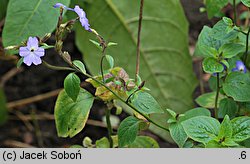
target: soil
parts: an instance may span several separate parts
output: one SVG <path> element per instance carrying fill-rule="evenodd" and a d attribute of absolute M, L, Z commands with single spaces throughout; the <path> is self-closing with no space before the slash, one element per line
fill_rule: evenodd
<path fill-rule="evenodd" d="M 52 116 L 56 97 L 51 97 L 51 98 L 17 107 L 10 111 L 10 119 L 6 124 L 0 127 L 0 147 L 68 147 L 73 144 L 82 144 L 82 141 L 85 136 L 91 136 L 92 140 L 94 141 L 102 137 L 107 135 L 106 129 L 98 126 L 87 125 L 81 133 L 71 139 L 69 138 L 66 139 L 57 137 L 54 119 L 45 119 L 37 120 L 37 117 L 44 114 Z M 22 66 L 23 71 L 17 74 L 8 80 L 4 87 L 4 90 L 6 94 L 7 101 L 10 102 L 43 94 L 63 87 L 63 81 L 68 72 L 62 72 L 50 70 L 40 64 L 39 66 L 31 67 Z M 200 31 L 205 24 L 212 24 L 212 22 L 208 20 L 206 14 L 200 14 L 199 9 L 203 5 L 201 0 L 181 0 L 187 17 L 190 24 L 189 38 L 191 45 L 194 45 Z M 73 54 L 73 59 L 81 59 L 81 54 L 74 45 L 74 33 L 71 33 L 66 40 L 65 44 L 66 50 Z M 90 119 L 101 121 L 104 114 L 104 105 L 100 102 L 96 101 L 94 106 L 90 114 Z M 0 79 L 9 71 L 15 67 L 15 62 L 12 60 L 0 60 Z M 55 65 L 64 65 L 64 63 L 51 49 L 44 58 L 45 61 L 49 61 Z M 175 147 L 177 146 L 164 141 L 147 131 L 146 133 L 152 136 L 159 142 L 161 147 Z M 193 64 L 198 76 L 198 68 L 197 63 Z M 92 92 L 95 90 L 88 84 L 87 89 Z M 36 116 L 31 120 L 27 120 L 26 116 Z M 122 113 L 121 119 L 125 117 L 126 113 Z M 53 37 L 50 41 L 50 42 L 54 42 Z"/>

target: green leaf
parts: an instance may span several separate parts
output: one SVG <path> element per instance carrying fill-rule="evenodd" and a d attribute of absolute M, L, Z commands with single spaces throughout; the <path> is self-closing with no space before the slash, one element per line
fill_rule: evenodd
<path fill-rule="evenodd" d="M 76 101 L 79 94 L 80 88 L 80 82 L 81 82 L 79 77 L 74 73 L 71 73 L 65 78 L 64 83 L 64 88 L 69 97 L 74 101 Z"/>
<path fill-rule="evenodd" d="M 227 114 L 230 118 L 234 118 L 236 114 L 238 107 L 237 108 L 237 103 L 230 98 L 225 98 L 221 100 L 219 104 L 219 110 L 218 114 L 219 118 L 224 118 Z"/>
<path fill-rule="evenodd" d="M 250 7 L 250 0 L 241 0 L 241 1 L 245 6 Z"/>
<path fill-rule="evenodd" d="M 77 99 L 75 103 L 68 95 L 65 91 L 65 90 L 61 91 L 57 99 L 55 107 L 55 119 L 57 131 L 59 137 L 72 137 L 79 133 L 84 127 L 87 121 L 89 114 L 91 108 L 94 100 L 94 98 L 90 93 L 85 90 L 81 88 Z"/>
<path fill-rule="evenodd" d="M 85 65 L 79 60 L 74 60 L 73 63 L 83 74 L 87 74 L 86 73 Z"/>
<path fill-rule="evenodd" d="M 213 38 L 220 40 L 223 40 L 224 42 L 229 41 L 236 39 L 239 33 L 238 31 L 234 30 L 232 30 L 232 31 L 228 33 L 227 29 L 228 27 L 226 23 L 222 20 L 221 20 L 218 22 L 213 26 L 211 34 Z"/>
<path fill-rule="evenodd" d="M 209 116 L 207 117 L 211 116 L 211 112 L 207 109 L 205 108 L 200 107 L 196 108 L 189 110 L 186 112 L 185 112 L 183 117 L 180 117 L 179 121 L 184 121 L 197 116 Z"/>
<path fill-rule="evenodd" d="M 212 37 L 212 28 L 205 26 L 204 26 L 200 34 L 199 33 L 198 41 L 196 45 L 195 53 L 193 53 L 197 56 L 208 57 L 215 57 L 216 54 L 218 54 L 218 51 L 217 51 L 220 47 L 222 43 L 220 42 L 222 41 L 216 40 L 216 39 Z"/>
<path fill-rule="evenodd" d="M 232 139 L 236 142 L 240 142 L 245 140 L 249 138 L 250 138 L 250 117 L 238 117 L 236 118 L 235 118 L 231 121 L 233 129 Z"/>
<path fill-rule="evenodd" d="M 225 17 L 222 18 L 225 24 L 229 26 L 233 26 L 234 24 L 231 18 Z"/>
<path fill-rule="evenodd" d="M 109 47 L 113 46 L 117 46 L 119 44 L 114 42 L 110 42 L 106 45 Z"/>
<path fill-rule="evenodd" d="M 182 122 L 183 127 L 188 136 L 189 137 L 195 141 L 200 142 L 206 145 L 208 142 L 212 140 L 218 135 L 219 131 L 220 125 L 219 121 L 211 117 L 203 116 L 197 116 Z"/>
<path fill-rule="evenodd" d="M 98 140 L 97 140 L 95 144 L 96 144 L 96 148 L 109 148 L 110 144 L 108 138 L 104 137 L 102 138 Z"/>
<path fill-rule="evenodd" d="M 168 109 L 165 110 L 170 114 L 171 117 L 176 118 L 177 115 L 175 111 Z"/>
<path fill-rule="evenodd" d="M 245 51 L 245 46 L 241 44 L 235 43 L 227 43 L 229 44 L 225 44 L 220 48 L 219 52 L 223 54 L 221 55 L 225 58 L 231 58 L 239 54 L 240 53 Z"/>
<path fill-rule="evenodd" d="M 109 63 L 110 68 L 111 70 L 114 66 L 114 61 L 113 57 L 109 55 L 105 55 L 105 57 L 108 63 Z"/>
<path fill-rule="evenodd" d="M 217 1 L 211 0 L 206 0 L 205 2 L 206 6 L 209 19 L 210 19 L 214 16 L 219 13 L 222 8 L 228 4 L 228 0 L 215 0 Z"/>
<path fill-rule="evenodd" d="M 127 147 L 132 148 L 159 148 L 159 146 L 157 142 L 157 140 L 156 142 L 153 138 L 146 136 L 137 136 L 134 142 Z"/>
<path fill-rule="evenodd" d="M 68 6 L 71 0 L 31 0 L 33 1 L 27 0 L 18 1 L 16 0 L 10 0 L 8 5 L 6 18 L 2 36 L 3 38 L 3 43 L 4 47 L 12 45 L 18 45 L 23 41 L 27 40 L 29 36 L 37 36 L 42 37 L 47 33 L 51 33 L 55 29 L 59 15 L 59 9 L 53 8 L 53 5 L 59 2 L 64 4 L 64 5 Z"/>
<path fill-rule="evenodd" d="M 100 50 L 98 51 L 102 51 L 102 46 L 100 45 L 101 44 L 93 40 L 89 39 L 90 42 L 94 44 L 92 45 L 96 45 L 94 46 L 96 47 Z"/>
<path fill-rule="evenodd" d="M 183 10 L 179 1 L 173 0 L 152 0 L 144 4 L 144 11 L 143 24 L 141 36 L 141 62 L 140 74 L 141 78 L 147 81 L 147 87 L 152 89 L 152 94 L 163 108 L 170 108 L 182 112 L 192 107 L 192 94 L 197 84 L 192 67 L 192 61 L 188 51 L 188 23 L 185 17 Z M 112 40 L 119 44 L 114 48 L 108 48 L 106 53 L 114 55 L 116 61 L 116 65 L 126 68 L 126 72 L 132 77 L 135 75 L 136 51 L 136 44 L 138 20 L 139 2 L 131 0 L 129 2 L 125 0 L 94 0 L 82 7 L 85 9 L 91 24 L 106 40 Z M 89 42 L 88 38 L 93 38 L 93 34 L 88 32 L 79 26 L 76 30 L 76 42 L 77 46 L 84 56 L 84 61 L 92 74 L 98 74 L 100 70 L 96 61 L 100 61 L 99 50 Z M 100 9 L 105 7 L 105 11 Z"/>
<path fill-rule="evenodd" d="M 211 93 L 206 93 L 202 95 L 195 99 L 196 103 L 201 106 L 205 108 L 214 108 L 215 106 L 215 102 L 216 92 L 209 92 Z M 219 94 L 218 103 L 218 107 L 219 105 L 220 100 L 224 98 L 225 97 Z"/>
<path fill-rule="evenodd" d="M 211 114 L 209 110 L 204 108 L 196 108 L 189 110 L 183 114 L 185 115 L 183 116 L 179 115 L 179 119 L 172 122 L 167 122 L 170 123 L 169 130 L 170 130 L 170 134 L 173 139 L 178 145 L 179 147 L 183 147 L 187 139 L 187 135 L 183 128 L 183 125 L 182 127 L 181 122 L 189 119 L 193 117 L 200 116 L 210 116 Z M 176 115 L 174 118 L 176 119 Z"/>
<path fill-rule="evenodd" d="M 217 61 L 218 60 L 212 57 L 207 57 L 209 58 L 205 58 L 203 61 L 203 69 L 206 73 L 210 73 L 210 74 L 223 72 L 224 68 L 224 67 L 221 63 Z"/>
<path fill-rule="evenodd" d="M 163 113 L 163 111 L 158 103 L 149 93 L 141 91 L 138 92 L 134 94 L 132 100 L 131 98 L 131 102 L 134 106 L 135 107 L 141 112 L 145 114 L 159 113 Z"/>
<path fill-rule="evenodd" d="M 224 118 L 223 122 L 221 124 L 218 136 L 219 139 L 224 139 L 224 140 L 228 138 L 231 138 L 232 136 L 232 127 L 229 116 L 227 114 Z"/>
<path fill-rule="evenodd" d="M 132 116 L 130 116 L 128 117 L 122 121 L 118 129 L 118 143 L 119 147 L 123 147 L 127 145 L 131 144 L 135 141 L 137 134 L 139 130 L 139 123 L 142 121 Z"/>
<path fill-rule="evenodd" d="M 2 125 L 7 121 L 8 117 L 8 111 L 7 107 L 5 94 L 3 89 L 0 87 L 0 125 Z"/>
<path fill-rule="evenodd" d="M 169 127 L 170 133 L 170 134 L 173 139 L 178 145 L 179 147 L 183 147 L 183 146 L 185 143 L 188 137 L 185 131 L 184 130 L 183 126 L 179 123 L 172 123 L 172 125 L 171 123 Z"/>
<path fill-rule="evenodd" d="M 223 85 L 223 89 L 226 95 L 233 98 L 236 101 L 243 102 L 250 101 L 250 79 L 249 74 L 246 74 L 238 72 L 231 72 L 227 77 L 224 84 Z"/>

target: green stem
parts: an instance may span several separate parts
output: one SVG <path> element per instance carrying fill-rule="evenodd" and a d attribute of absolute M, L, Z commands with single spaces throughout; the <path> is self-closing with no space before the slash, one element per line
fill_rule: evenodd
<path fill-rule="evenodd" d="M 246 65 L 248 55 L 248 51 L 249 41 L 250 27 L 250 25 L 247 33 L 246 36 L 246 48 L 244 56 L 244 62 Z"/>
<path fill-rule="evenodd" d="M 217 83 L 217 87 L 215 101 L 215 106 L 214 110 L 215 118 L 218 119 L 218 106 L 217 108 L 218 104 L 218 100 L 220 88 L 220 83 L 219 82 L 220 78 L 219 77 L 219 73 L 216 74 Z"/>
<path fill-rule="evenodd" d="M 237 15 L 236 4 L 236 0 L 233 0 L 233 4 L 234 14 L 234 23 L 237 27 Z"/>
<path fill-rule="evenodd" d="M 42 64 L 47 67 L 54 70 L 61 70 L 66 71 L 64 70 L 71 71 L 75 71 L 75 69 L 68 67 L 66 67 L 54 66 L 48 63 L 43 60 L 42 59 Z"/>
<path fill-rule="evenodd" d="M 106 117 L 106 121 L 108 130 L 108 139 L 110 144 L 110 148 L 113 148 L 113 144 L 112 135 L 113 132 L 111 124 L 110 117 L 111 110 L 110 109 L 106 109 L 105 113 Z"/>

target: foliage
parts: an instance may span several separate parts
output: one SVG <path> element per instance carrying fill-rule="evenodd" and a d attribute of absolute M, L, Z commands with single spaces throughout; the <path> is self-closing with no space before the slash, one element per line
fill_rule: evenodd
<path fill-rule="evenodd" d="M 234 14 L 234 19 L 223 17 L 212 27 L 204 26 L 199 36 L 194 54 L 203 58 L 202 65 L 204 72 L 211 75 L 210 84 L 212 91 L 201 95 L 196 98 L 196 103 L 201 107 L 193 108 L 191 94 L 197 84 L 192 71 L 191 58 L 188 54 L 187 39 L 187 23 L 179 2 L 172 0 L 145 1 L 144 16 L 137 19 L 139 4 L 134 1 L 100 0 L 81 2 L 82 7 L 86 8 L 86 12 L 76 4 L 78 0 L 73 0 L 69 8 L 70 0 L 48 1 L 35 0 L 31 2 L 10 0 L 8 6 L 6 20 L 3 33 L 3 42 L 6 50 L 19 51 L 20 59 L 17 66 L 24 64 L 28 66 L 42 64 L 49 68 L 56 70 L 71 71 L 64 79 L 64 89 L 60 92 L 55 104 L 55 122 L 59 137 L 73 137 L 81 132 L 85 126 L 95 99 L 106 103 L 105 118 L 108 135 L 97 140 L 93 143 L 90 137 L 85 137 L 82 145 L 75 145 L 71 147 L 108 148 L 122 147 L 135 148 L 159 148 L 158 144 L 152 137 L 142 136 L 140 132 L 149 128 L 167 140 L 169 134 L 179 147 L 203 147 L 208 148 L 215 147 L 219 148 L 230 147 L 249 147 L 250 129 L 250 117 L 246 114 L 249 109 L 250 94 L 250 80 L 248 56 L 250 28 L 237 23 L 237 14 Z M 76 44 L 84 56 L 84 62 L 79 60 L 72 60 L 69 52 L 63 50 L 63 44 L 65 37 L 72 30 L 76 30 Z M 215 16 L 220 17 L 222 8 L 228 4 L 229 0 L 206 0 L 205 2 L 209 18 Z M 48 63 L 42 58 L 45 53 L 45 49 L 54 48 L 60 58 L 64 60 L 67 66 L 55 66 Z M 116 114 L 120 115 L 123 105 L 133 112 L 119 124 L 117 134 L 113 131 L 111 111 L 116 109 Z M 131 78 L 134 73 L 134 62 L 133 57 L 137 50 L 142 57 L 141 64 L 141 72 L 139 72 L 137 63 L 135 78 Z M 81 87 L 81 75 L 88 78 L 84 81 L 91 84 L 95 89 L 94 95 Z M 0 121 L 4 121 L 7 112 L 5 101 L 1 90 L 1 103 L 5 108 L 0 110 L 2 117 Z M 55 43 L 51 45 L 46 45 L 46 40 L 50 38 L 55 28 Z M 139 24 L 144 23 L 141 35 L 136 33 Z M 249 0 L 240 0 L 243 4 L 249 7 Z M 240 1 L 230 1 L 234 8 Z M 67 19 L 63 16 L 66 10 L 68 12 Z M 92 75 L 86 70 L 85 63 Z M 114 40 L 119 43 L 110 42 L 107 40 Z M 219 118 L 224 119 L 221 123 Z M 75 23 L 79 24 L 74 28 Z M 135 41 L 138 35 L 138 42 Z M 127 12 L 130 8 L 131 12 Z"/>

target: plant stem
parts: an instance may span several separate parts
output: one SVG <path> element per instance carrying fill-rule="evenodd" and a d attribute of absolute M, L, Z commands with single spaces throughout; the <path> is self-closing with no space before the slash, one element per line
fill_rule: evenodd
<path fill-rule="evenodd" d="M 244 62 L 246 65 L 248 55 L 248 51 L 249 41 L 250 27 L 250 25 L 247 33 L 246 36 L 246 48 L 244 56 Z"/>
<path fill-rule="evenodd" d="M 219 77 L 219 73 L 216 74 L 217 83 L 217 87 L 215 101 L 215 106 L 214 110 L 215 118 L 218 119 L 218 106 L 217 108 L 219 94 L 220 88 L 220 83 L 219 82 L 220 78 Z"/>
<path fill-rule="evenodd" d="M 142 22 L 143 12 L 144 0 L 141 0 L 140 5 L 139 21 L 138 29 L 137 42 L 137 49 L 136 64 L 136 74 L 135 79 L 137 82 L 137 78 L 139 74 L 140 64 L 140 44 L 141 32 Z"/>
<path fill-rule="evenodd" d="M 100 63 L 101 74 L 103 83 L 105 82 L 104 76 L 103 65 L 103 61 L 105 57 L 104 50 L 103 52 Z"/>
<path fill-rule="evenodd" d="M 237 27 L 237 15 L 236 4 L 236 0 L 233 0 L 233 4 L 234 16 L 234 23 Z"/>
<path fill-rule="evenodd" d="M 66 67 L 54 66 L 48 63 L 43 60 L 42 63 L 42 64 L 51 69 L 56 70 L 60 70 L 58 71 L 62 70 L 66 71 L 65 70 L 71 71 L 75 71 L 75 69 L 68 67 Z"/>
<path fill-rule="evenodd" d="M 111 124 L 110 117 L 111 110 L 110 109 L 106 109 L 105 113 L 106 117 L 106 121 L 108 130 L 108 139 L 110 144 L 110 148 L 113 148 L 113 142 L 112 137 L 111 137 L 113 132 Z"/>

